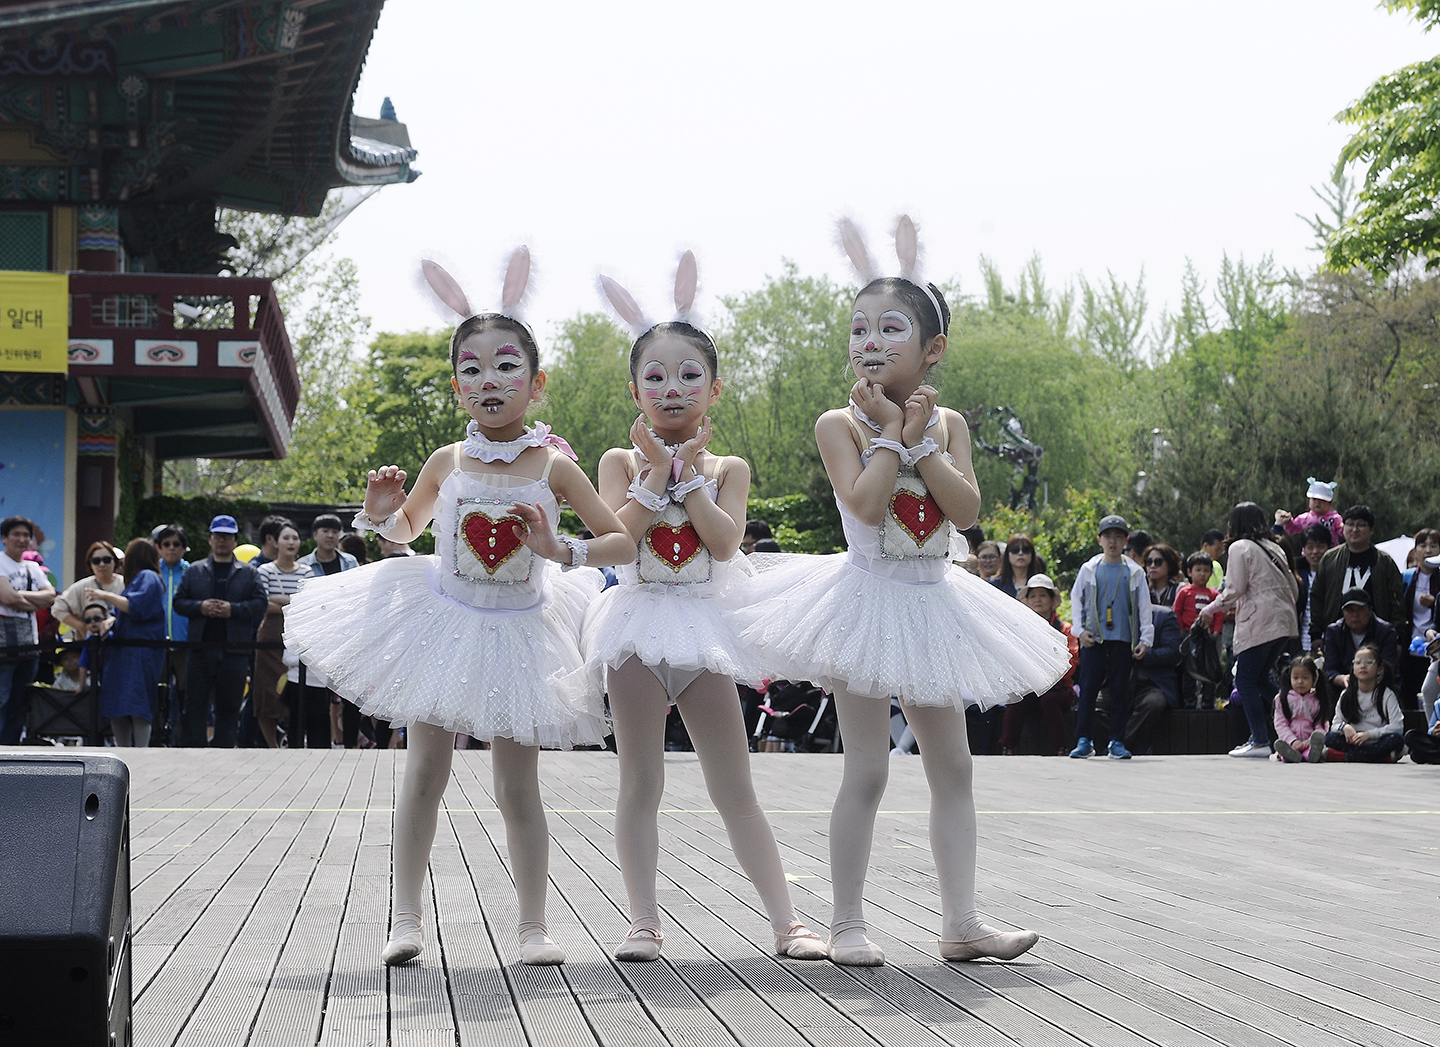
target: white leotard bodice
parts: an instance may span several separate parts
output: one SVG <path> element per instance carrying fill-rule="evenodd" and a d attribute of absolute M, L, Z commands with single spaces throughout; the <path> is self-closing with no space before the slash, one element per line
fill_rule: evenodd
<path fill-rule="evenodd" d="M 716 562 L 694 528 L 683 503 L 673 501 L 657 513 L 638 544 L 636 559 L 631 563 L 618 566 L 616 570 L 621 583 L 629 585 L 648 583 L 676 586 L 704 585 L 714 581 L 714 569 Z M 701 490 L 714 502 L 718 496 L 718 477 L 709 477 Z M 667 491 L 673 491 L 673 481 L 667 485 Z M 701 492 L 695 491 L 688 497 L 694 497 Z"/>
<path fill-rule="evenodd" d="M 548 562 L 515 539 L 510 527 L 519 520 L 510 511 L 516 502 L 539 505 L 545 512 L 553 533 L 558 524 L 559 506 L 547 479 L 555 452 L 552 448 L 544 474 L 539 480 L 496 473 L 475 476 L 455 466 L 440 485 L 433 528 L 439 557 L 438 586 L 447 597 L 476 608 L 492 610 L 530 610 L 548 601 Z"/>

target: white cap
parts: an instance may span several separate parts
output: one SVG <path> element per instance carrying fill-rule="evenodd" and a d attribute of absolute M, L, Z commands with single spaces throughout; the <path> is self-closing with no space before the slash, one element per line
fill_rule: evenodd
<path fill-rule="evenodd" d="M 1020 590 L 1018 595 L 1023 596 L 1029 589 L 1046 589 L 1058 595 L 1058 589 L 1054 581 L 1045 574 L 1041 573 L 1031 576 L 1024 587 Z"/>
<path fill-rule="evenodd" d="M 1308 483 L 1307 498 L 1315 498 L 1334 502 L 1337 484 L 1333 481 L 1328 483 L 1310 476 Z"/>

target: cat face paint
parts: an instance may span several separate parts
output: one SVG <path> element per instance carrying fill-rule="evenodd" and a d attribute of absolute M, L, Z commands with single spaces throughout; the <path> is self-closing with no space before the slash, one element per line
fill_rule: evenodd
<path fill-rule="evenodd" d="M 925 367 L 920 342 L 918 325 L 897 297 L 888 293 L 873 293 L 861 296 L 857 299 L 850 329 L 849 348 L 850 361 L 856 376 L 888 386 L 893 382 L 910 377 L 910 372 L 917 370 L 922 376 Z"/>
<path fill-rule="evenodd" d="M 718 397 L 720 386 L 704 363 L 696 359 L 694 346 L 683 337 L 659 336 L 646 346 L 631 387 L 637 404 L 652 426 L 658 429 L 689 427 L 692 431 Z"/>
<path fill-rule="evenodd" d="M 487 428 L 503 426 L 522 418 L 530 402 L 539 395 L 537 376 L 532 374 L 526 354 L 513 342 L 513 334 L 497 329 L 479 331 L 466 338 L 456 355 L 455 386 L 462 407 L 479 423 Z"/>

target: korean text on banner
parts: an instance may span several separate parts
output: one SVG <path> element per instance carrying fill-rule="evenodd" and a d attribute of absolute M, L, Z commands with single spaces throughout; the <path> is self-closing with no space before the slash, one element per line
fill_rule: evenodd
<path fill-rule="evenodd" d="M 68 373 L 69 292 L 67 274 L 0 270 L 0 372 L 25 372 Z"/>

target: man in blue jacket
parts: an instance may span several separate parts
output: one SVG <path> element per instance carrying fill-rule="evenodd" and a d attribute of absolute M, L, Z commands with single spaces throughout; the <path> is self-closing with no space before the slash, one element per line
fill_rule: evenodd
<path fill-rule="evenodd" d="M 233 517 L 219 514 L 211 521 L 209 539 L 211 555 L 187 568 L 173 599 L 174 611 L 187 616 L 188 639 L 205 643 L 203 647 L 190 649 L 186 700 L 182 716 L 180 745 L 192 747 L 206 746 L 206 729 L 212 704 L 215 712 L 215 735 L 210 744 L 216 747 L 235 747 L 239 729 L 239 715 L 250 658 L 250 650 L 227 648 L 226 643 L 247 643 L 252 639 L 254 620 L 265 612 L 268 598 L 255 568 L 234 558 L 239 529 Z"/>

